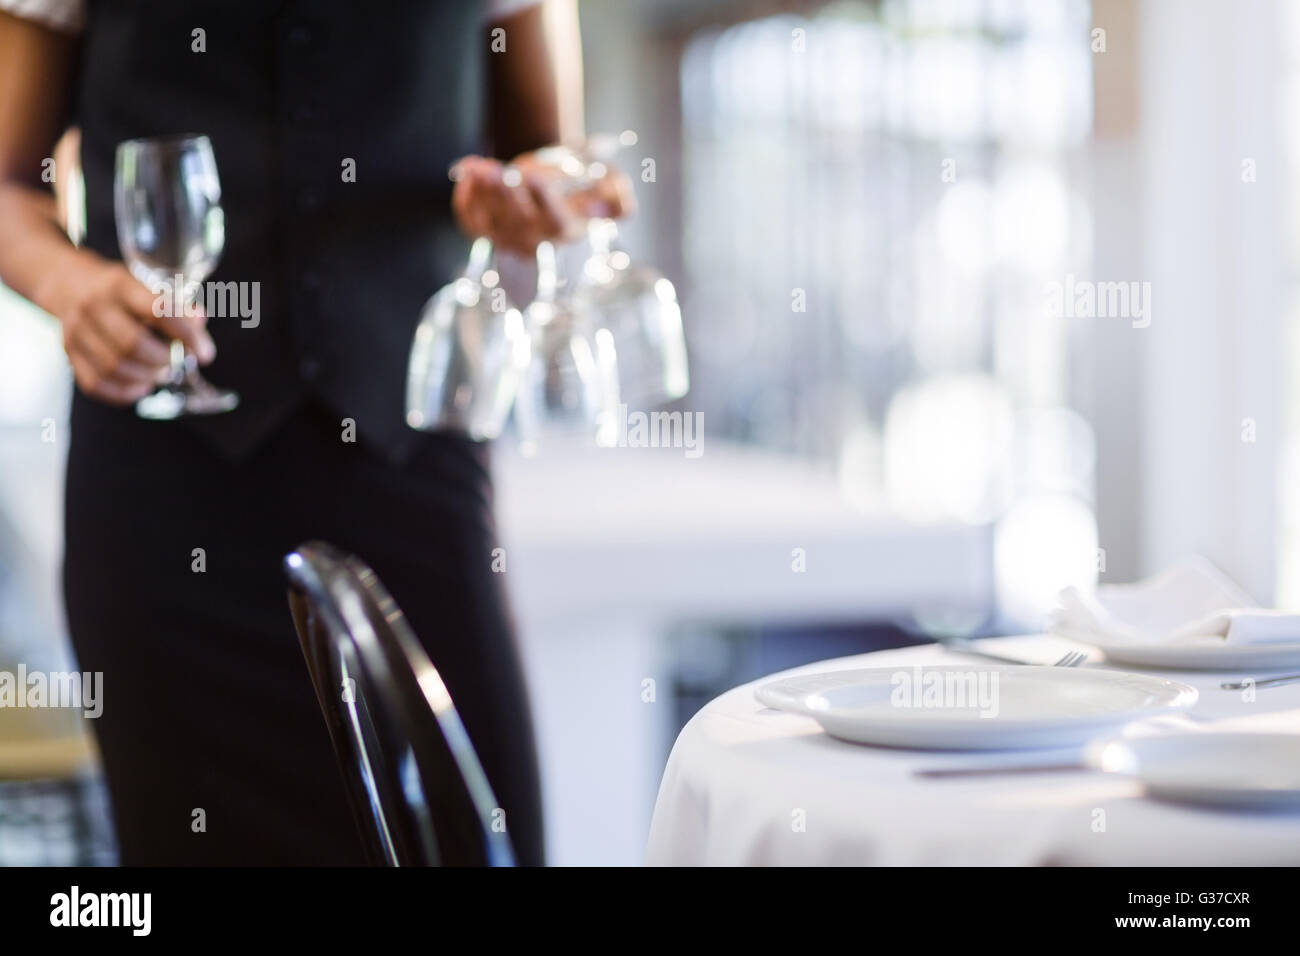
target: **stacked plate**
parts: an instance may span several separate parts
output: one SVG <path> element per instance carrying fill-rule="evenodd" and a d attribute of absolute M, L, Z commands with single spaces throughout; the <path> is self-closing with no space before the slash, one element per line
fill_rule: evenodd
<path fill-rule="evenodd" d="M 1084 760 L 1090 768 L 1135 776 L 1152 798 L 1217 807 L 1259 810 L 1286 810 L 1300 808 L 1300 735 L 1281 734 L 1200 732 L 1171 734 L 1102 742 L 1088 748 Z"/>
<path fill-rule="evenodd" d="M 1092 635 L 1077 638 L 1102 650 L 1108 662 L 1121 665 L 1168 670 L 1206 670 L 1221 671 L 1255 669 L 1300 668 L 1300 643 L 1233 644 L 1216 635 L 1176 642 L 1158 642 L 1142 643 L 1114 642 Z"/>

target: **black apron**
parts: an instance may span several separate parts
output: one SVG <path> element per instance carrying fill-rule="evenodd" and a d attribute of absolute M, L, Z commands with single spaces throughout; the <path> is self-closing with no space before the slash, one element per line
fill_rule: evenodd
<path fill-rule="evenodd" d="M 74 103 L 86 180 L 88 247 L 118 259 L 112 193 L 115 148 L 124 139 L 191 132 L 211 137 L 222 184 L 227 246 L 212 281 L 261 284 L 257 326 L 237 316 L 208 321 L 219 355 L 204 375 L 241 395 L 234 413 L 156 423 L 74 393 L 67 488 L 64 580 L 71 636 L 83 670 L 104 672 L 105 706 L 96 724 L 124 863 L 361 863 L 362 857 L 326 732 L 292 629 L 279 570 L 280 558 L 300 542 L 319 537 L 355 553 L 374 567 L 408 617 L 445 679 L 483 761 L 521 861 L 542 861 L 540 798 L 527 701 L 499 577 L 490 570 L 495 539 L 485 449 L 463 439 L 415 433 L 404 424 L 405 364 L 421 306 L 462 265 L 466 247 L 450 216 L 447 167 L 458 156 L 480 150 L 487 39 L 478 3 L 450 0 L 375 4 L 249 0 L 91 0 Z M 345 418 L 354 422 L 356 442 L 345 441 Z"/>

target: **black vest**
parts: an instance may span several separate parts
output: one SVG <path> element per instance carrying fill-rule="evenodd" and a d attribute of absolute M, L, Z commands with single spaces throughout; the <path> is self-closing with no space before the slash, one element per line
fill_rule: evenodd
<path fill-rule="evenodd" d="M 259 325 L 246 328 L 238 316 L 208 320 L 219 356 L 203 373 L 214 383 L 239 391 L 242 405 L 232 413 L 183 420 L 232 457 L 249 452 L 305 395 L 315 394 L 343 418 L 355 419 L 358 439 L 401 459 L 417 436 L 405 425 L 404 396 L 407 358 L 422 304 L 463 265 L 466 244 L 451 221 L 448 165 L 460 155 L 481 151 L 487 38 L 480 4 L 471 0 L 392 0 L 388 2 L 267 0 L 90 0 L 74 113 L 82 133 L 89 248 L 119 259 L 113 208 L 114 154 L 120 140 L 197 132 L 211 137 L 221 180 L 226 227 L 225 251 L 211 282 L 261 283 Z M 348 160 L 355 161 L 355 182 L 343 181 Z"/>

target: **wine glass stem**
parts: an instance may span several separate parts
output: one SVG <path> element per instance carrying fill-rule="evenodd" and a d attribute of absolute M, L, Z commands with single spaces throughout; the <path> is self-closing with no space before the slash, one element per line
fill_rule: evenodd
<path fill-rule="evenodd" d="M 179 385 L 184 382 L 188 371 L 184 343 L 179 339 L 170 341 L 170 371 L 169 380 L 172 385 Z"/>
<path fill-rule="evenodd" d="M 480 280 L 491 264 L 493 249 L 491 240 L 486 237 L 477 237 L 472 244 L 468 264 L 465 275 L 476 282 Z"/>
<path fill-rule="evenodd" d="M 554 245 L 549 242 L 543 242 L 538 244 L 536 252 L 537 270 L 537 288 L 536 297 L 539 301 L 554 302 L 559 284 L 558 267 Z"/>
<path fill-rule="evenodd" d="M 197 361 L 187 354 L 184 344 L 180 339 L 172 339 L 169 344 L 169 384 L 176 387 L 183 385 L 191 376 L 197 367 Z M 200 300 L 187 283 L 184 288 L 181 316 L 188 316 Z"/>
<path fill-rule="evenodd" d="M 617 224 L 610 218 L 592 218 L 588 224 L 588 240 L 593 252 L 599 255 L 606 255 L 610 253 L 618 233 Z"/>

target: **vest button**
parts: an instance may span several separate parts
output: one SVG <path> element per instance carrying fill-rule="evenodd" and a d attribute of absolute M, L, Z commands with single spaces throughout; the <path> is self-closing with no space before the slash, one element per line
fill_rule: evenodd
<path fill-rule="evenodd" d="M 292 28 L 288 35 L 288 39 L 291 45 L 300 48 L 306 47 L 311 42 L 311 33 L 305 26 L 299 25 Z"/>
<path fill-rule="evenodd" d="M 305 292 L 312 293 L 318 291 L 321 286 L 321 278 L 318 272 L 310 270 L 303 271 L 299 278 L 300 288 Z"/>
<path fill-rule="evenodd" d="M 320 360 L 314 356 L 309 355 L 302 358 L 299 364 L 299 370 L 303 379 L 309 382 L 317 380 L 321 374 L 322 366 Z"/>
<path fill-rule="evenodd" d="M 311 188 L 305 188 L 298 193 L 297 201 L 300 209 L 304 211 L 311 211 L 317 209 L 321 203 L 320 193 L 316 190 Z"/>

